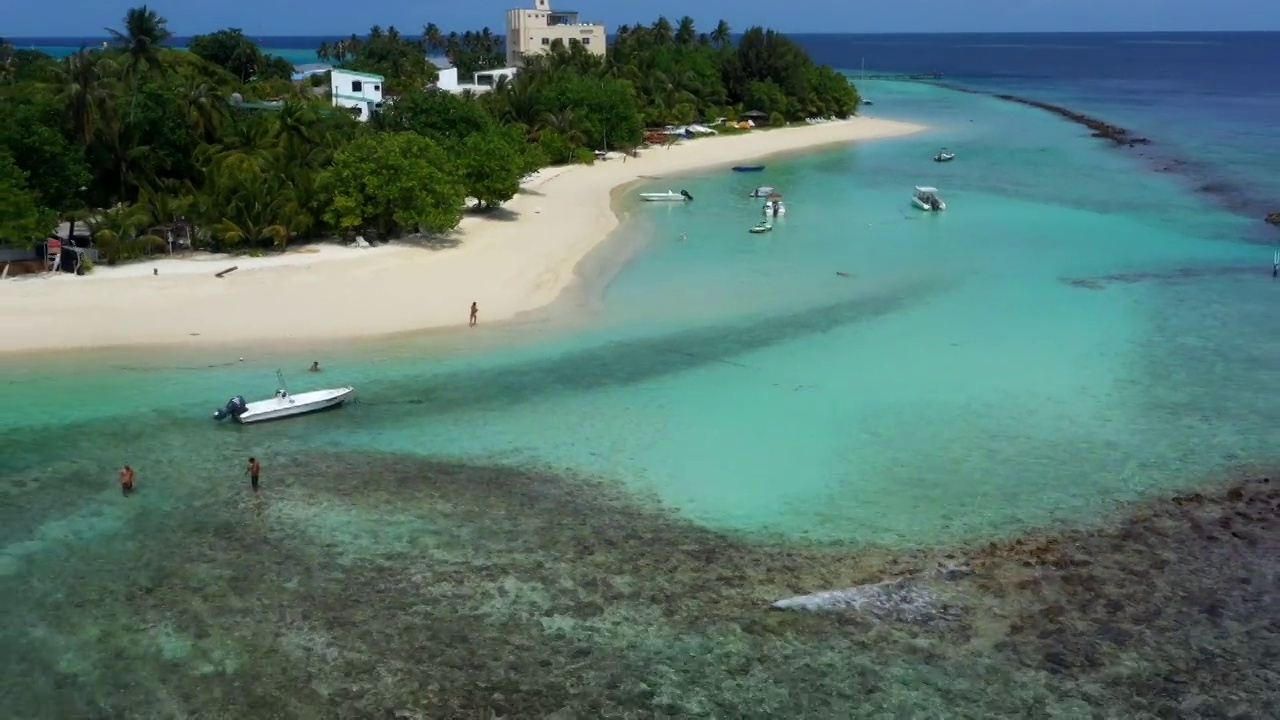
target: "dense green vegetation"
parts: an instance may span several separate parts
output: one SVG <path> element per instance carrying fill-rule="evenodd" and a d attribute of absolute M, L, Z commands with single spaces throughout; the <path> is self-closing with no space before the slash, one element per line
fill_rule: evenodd
<path fill-rule="evenodd" d="M 556 44 L 490 93 L 454 95 L 429 88 L 438 72 L 428 57 L 447 56 L 464 79 L 476 71 L 503 65 L 503 40 L 488 30 L 446 35 L 430 24 L 418 40 L 376 27 L 367 35 L 324 44 L 317 53 L 341 66 L 383 75 L 392 100 L 366 124 L 330 104 L 320 81 L 292 82 L 288 63 L 265 55 L 236 28 L 195 37 L 187 50 L 171 49 L 165 19 L 145 6 L 129 10 L 107 48 L 83 49 L 60 61 L 0 42 L 0 243 L 26 245 L 49 234 L 57 220 L 82 219 L 108 262 L 169 249 L 169 241 L 222 250 L 280 247 L 292 242 L 351 231 L 383 238 L 414 232 L 441 233 L 455 227 L 468 203 L 480 212 L 515 196 L 521 178 L 543 165 L 593 161 L 596 149 L 632 149 L 642 142 L 645 127 L 737 116 L 747 109 L 766 112 L 775 123 L 818 115 L 847 116 L 857 105 L 856 91 L 841 74 L 814 64 L 798 46 L 776 32 L 752 27 L 735 43 L 723 21 L 710 33 L 698 33 L 691 19 L 620 28 L 606 58 Z"/>

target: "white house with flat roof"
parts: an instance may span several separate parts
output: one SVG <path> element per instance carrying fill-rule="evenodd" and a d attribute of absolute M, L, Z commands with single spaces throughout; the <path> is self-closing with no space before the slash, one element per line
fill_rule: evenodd
<path fill-rule="evenodd" d="M 480 93 L 491 91 L 503 78 L 512 79 L 517 73 L 519 68 L 506 68 L 486 70 L 475 73 L 472 77 L 470 83 L 460 83 L 457 69 L 453 67 L 437 67 L 438 79 L 435 85 L 437 89 L 453 93 L 467 92 Z"/>
<path fill-rule="evenodd" d="M 352 114 L 360 121 L 368 121 L 374 112 L 382 107 L 384 100 L 384 78 L 379 75 L 335 68 L 331 72 L 331 80 L 330 87 L 333 106 L 351 109 Z"/>
<path fill-rule="evenodd" d="M 561 40 L 566 47 L 578 43 L 591 53 L 602 56 L 606 54 L 606 27 L 601 23 L 587 23 L 580 20 L 579 13 L 575 11 L 552 11 L 549 0 L 534 0 L 534 8 L 513 9 L 507 10 L 506 42 L 507 66 L 519 67 L 527 57 L 548 52 L 554 40 Z"/>

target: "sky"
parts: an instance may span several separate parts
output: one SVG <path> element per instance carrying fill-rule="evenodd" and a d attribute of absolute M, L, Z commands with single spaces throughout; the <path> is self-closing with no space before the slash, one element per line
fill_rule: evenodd
<path fill-rule="evenodd" d="M 552 0 L 553 9 L 578 10 L 586 21 L 603 22 L 611 29 L 622 23 L 651 22 L 661 14 L 673 19 L 689 14 L 708 30 L 722 17 L 736 30 L 762 24 L 789 33 L 1160 31 L 1280 30 L 1280 0 L 931 0 L 722 0 L 565 0 L 562 7 Z M 533 0 L 359 0 L 308 0 L 299 3 L 267 0 L 160 0 L 149 5 L 167 19 L 176 35 L 189 35 L 238 26 L 251 36 L 363 34 L 371 25 L 396 26 L 407 34 L 416 34 L 431 21 L 447 31 L 489 27 L 500 33 L 507 8 L 533 4 Z M 0 36 L 101 38 L 105 27 L 117 27 L 126 10 L 138 0 L 0 0 Z"/>

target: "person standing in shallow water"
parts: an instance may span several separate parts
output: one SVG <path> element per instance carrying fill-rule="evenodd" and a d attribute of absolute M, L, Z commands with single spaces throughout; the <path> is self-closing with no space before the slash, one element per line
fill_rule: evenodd
<path fill-rule="evenodd" d="M 469 326 L 473 327 L 477 325 L 478 321 L 478 306 L 477 302 L 472 302 L 470 309 Z"/>
<path fill-rule="evenodd" d="M 131 466 L 127 464 L 120 470 L 119 477 L 122 491 L 122 495 L 128 497 L 134 489 L 135 473 Z"/>
<path fill-rule="evenodd" d="M 259 484 L 260 464 L 255 457 L 249 457 L 248 466 L 246 472 L 250 477 L 252 491 L 256 494 L 259 490 Z"/>

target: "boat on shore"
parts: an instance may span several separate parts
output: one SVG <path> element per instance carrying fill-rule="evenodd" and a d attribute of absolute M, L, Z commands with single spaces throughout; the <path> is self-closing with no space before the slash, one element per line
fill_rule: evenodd
<path fill-rule="evenodd" d="M 749 232 L 753 234 L 760 234 L 770 232 L 772 231 L 773 227 L 768 221 L 762 221 L 749 229 Z"/>
<path fill-rule="evenodd" d="M 750 197 L 761 198 L 767 197 L 774 193 L 775 188 L 771 186 L 761 186 L 752 191 L 749 195 Z"/>
<path fill-rule="evenodd" d="M 666 192 L 656 192 L 640 193 L 640 198 L 645 201 L 652 202 L 685 202 L 693 200 L 692 196 L 688 192 L 684 190 L 677 192 L 668 189 Z"/>
<path fill-rule="evenodd" d="M 757 166 L 735 166 L 731 169 L 735 172 L 761 172 L 767 167 L 763 165 Z"/>
<path fill-rule="evenodd" d="M 947 149 L 943 147 L 933 158 L 935 162 L 949 162 L 955 159 L 955 154 Z"/>
<path fill-rule="evenodd" d="M 273 398 L 246 403 L 244 396 L 236 396 L 230 399 L 224 408 L 216 410 L 213 415 L 214 419 L 219 421 L 230 418 L 242 424 L 246 424 L 287 418 L 340 406 L 354 395 L 355 391 L 354 387 L 349 386 L 304 392 L 294 395 L 289 392 L 281 372 L 277 370 L 277 376 L 280 386 Z"/>
<path fill-rule="evenodd" d="M 937 195 L 938 190 L 936 188 L 927 186 L 915 186 L 915 192 L 911 199 L 913 204 L 920 210 L 937 212 L 938 211 L 945 211 L 947 206 Z"/>

